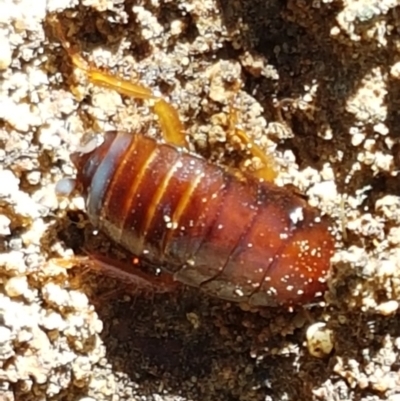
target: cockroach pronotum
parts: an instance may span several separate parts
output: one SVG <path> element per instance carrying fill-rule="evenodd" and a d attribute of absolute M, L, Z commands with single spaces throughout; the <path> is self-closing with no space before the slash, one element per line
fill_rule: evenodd
<path fill-rule="evenodd" d="M 139 84 L 125 81 L 91 67 L 72 51 L 62 32 L 58 33 L 75 66 L 85 71 L 90 82 L 138 98 L 152 100 L 166 143 L 161 143 L 140 133 L 106 132 L 100 144 L 92 142 L 72 155 L 71 159 L 77 170 L 76 185 L 85 199 L 88 216 L 92 224 L 134 255 L 172 274 L 176 281 L 202 289 L 209 294 L 229 301 L 244 302 L 256 306 L 305 304 L 321 295 L 326 288 L 325 278 L 329 269 L 334 243 L 328 222 L 320 217 L 318 212 L 299 196 L 288 190 L 260 178 L 268 178 L 265 170 L 257 175 L 235 174 L 209 162 L 185 149 L 186 141 L 176 110 L 164 100 L 155 96 L 149 89 Z M 245 136 L 243 132 L 239 132 L 259 157 L 260 149 Z"/>

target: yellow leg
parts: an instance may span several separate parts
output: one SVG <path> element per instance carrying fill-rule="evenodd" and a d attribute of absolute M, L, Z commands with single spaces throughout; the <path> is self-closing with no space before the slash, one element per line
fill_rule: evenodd
<path fill-rule="evenodd" d="M 67 52 L 75 66 L 86 73 L 89 81 L 94 84 L 108 89 L 115 90 L 119 93 L 135 98 L 147 100 L 153 100 L 153 104 L 154 112 L 158 117 L 165 141 L 180 147 L 189 148 L 185 136 L 185 132 L 177 111 L 173 106 L 163 99 L 154 95 L 151 89 L 139 83 L 135 83 L 124 80 L 89 65 L 72 47 L 66 38 L 60 23 L 57 19 L 53 19 L 53 23 L 56 30 L 56 34 L 64 48 Z M 273 181 L 276 176 L 273 166 L 273 159 L 267 155 L 255 142 L 251 140 L 245 132 L 237 127 L 237 116 L 235 108 L 231 104 L 231 110 L 229 120 L 229 134 L 238 138 L 241 142 L 250 152 L 255 157 L 261 161 L 262 167 L 252 173 L 257 177 L 266 181 Z"/>
<path fill-rule="evenodd" d="M 261 161 L 262 166 L 253 172 L 251 173 L 255 176 L 265 181 L 272 181 L 276 178 L 277 174 L 274 168 L 274 163 L 272 157 L 267 155 L 263 149 L 258 145 L 248 136 L 244 130 L 238 128 L 237 123 L 237 111 L 231 103 L 230 107 L 229 122 L 229 134 L 239 139 L 242 144 L 246 147 L 253 156 Z"/>
<path fill-rule="evenodd" d="M 89 81 L 95 85 L 116 91 L 121 94 L 135 98 L 154 101 L 153 108 L 155 113 L 158 117 L 163 135 L 166 142 L 182 147 L 189 148 L 185 136 L 185 132 L 177 111 L 174 107 L 163 99 L 154 95 L 150 89 L 139 83 L 134 83 L 120 78 L 91 66 L 72 48 L 66 37 L 59 21 L 55 18 L 53 21 L 57 36 L 70 57 L 74 66 L 85 72 Z"/>

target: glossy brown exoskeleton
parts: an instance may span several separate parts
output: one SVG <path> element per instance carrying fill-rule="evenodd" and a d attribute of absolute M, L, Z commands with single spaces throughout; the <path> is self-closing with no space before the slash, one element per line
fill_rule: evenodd
<path fill-rule="evenodd" d="M 87 213 L 92 224 L 139 258 L 160 266 L 178 281 L 201 289 L 212 295 L 231 301 L 244 302 L 257 306 L 308 303 L 326 289 L 325 280 L 335 245 L 327 222 L 321 218 L 317 210 L 311 207 L 301 197 L 262 178 L 268 178 L 266 170 L 255 176 L 232 173 L 186 150 L 186 141 L 176 110 L 164 100 L 156 97 L 148 88 L 124 81 L 90 67 L 70 50 L 63 39 L 65 46 L 70 53 L 75 64 L 86 72 L 91 82 L 132 96 L 152 100 L 167 144 L 161 143 L 140 133 L 118 132 L 106 132 L 100 144 L 93 144 L 73 154 L 71 159 L 77 170 L 76 184 L 86 201 Z M 259 148 L 251 142 L 254 151 L 259 153 Z"/>

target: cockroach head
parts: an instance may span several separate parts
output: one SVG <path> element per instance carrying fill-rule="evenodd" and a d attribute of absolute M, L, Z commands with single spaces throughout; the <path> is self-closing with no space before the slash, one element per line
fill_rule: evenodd
<path fill-rule="evenodd" d="M 81 145 L 77 148 L 75 152 L 71 154 L 70 158 L 77 170 L 76 183 L 78 188 L 85 194 L 90 186 L 96 170 L 101 163 L 111 144 L 116 134 L 109 132 L 111 133 L 92 135 L 83 141 Z"/>

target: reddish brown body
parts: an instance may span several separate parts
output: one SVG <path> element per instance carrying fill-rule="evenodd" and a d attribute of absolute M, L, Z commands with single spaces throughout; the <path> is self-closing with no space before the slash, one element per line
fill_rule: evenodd
<path fill-rule="evenodd" d="M 321 221 L 317 211 L 309 206 L 304 200 L 284 188 L 249 177 L 242 180 L 205 160 L 171 145 L 163 144 L 139 134 L 108 132 L 102 144 L 89 151 L 74 154 L 71 158 L 78 170 L 77 181 L 86 200 L 89 218 L 94 225 L 135 255 L 167 270 L 180 282 L 200 288 L 208 293 L 224 299 L 261 306 L 268 305 L 306 303 L 325 290 L 325 280 L 334 244 L 326 222 Z"/>

